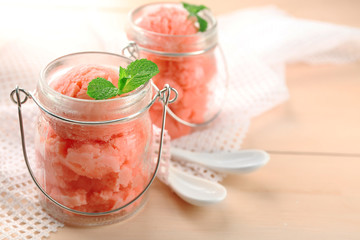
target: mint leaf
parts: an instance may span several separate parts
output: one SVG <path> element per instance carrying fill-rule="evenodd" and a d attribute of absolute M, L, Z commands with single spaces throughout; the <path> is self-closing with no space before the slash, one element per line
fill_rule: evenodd
<path fill-rule="evenodd" d="M 119 72 L 119 76 L 118 87 L 119 89 L 123 89 L 126 84 L 128 79 L 129 79 L 129 77 L 125 68 L 123 68 L 120 66 Z"/>
<path fill-rule="evenodd" d="M 88 96 L 97 100 L 103 99 L 107 99 L 115 96 L 119 94 L 119 89 L 114 86 L 111 82 L 103 78 L 96 78 L 91 81 L 88 86 L 87 92 Z"/>
<path fill-rule="evenodd" d="M 146 59 L 141 59 L 139 60 L 135 60 L 134 62 L 130 63 L 126 70 L 126 76 L 120 73 L 120 75 L 124 77 L 118 81 L 121 82 L 119 88 L 123 94 L 134 90 L 148 81 L 159 72 L 159 70 L 156 64 Z"/>
<path fill-rule="evenodd" d="M 98 78 L 94 79 L 89 83 L 87 92 L 88 96 L 97 100 L 103 99 L 107 99 L 119 95 L 130 92 L 134 90 L 147 82 L 154 76 L 159 72 L 157 65 L 151 61 L 144 59 L 140 59 L 130 63 L 126 69 L 120 66 L 119 71 L 118 89 L 109 81 L 103 78 Z"/>
<path fill-rule="evenodd" d="M 199 31 L 201 32 L 205 32 L 207 28 L 207 24 L 208 25 L 206 21 L 207 20 L 205 20 L 199 16 L 196 16 L 199 24 Z"/>
<path fill-rule="evenodd" d="M 205 19 L 204 19 L 199 16 L 198 15 L 199 12 L 205 9 L 209 9 L 206 6 L 202 5 L 194 5 L 183 2 L 182 3 L 184 8 L 188 11 L 190 16 L 194 16 L 196 17 L 199 24 L 199 31 L 201 32 L 205 32 L 207 28 L 207 24 L 208 25 Z"/>
<path fill-rule="evenodd" d="M 128 76 L 127 73 L 126 69 L 121 67 L 120 65 L 119 72 L 119 80 L 123 78 L 126 78 Z"/>
<path fill-rule="evenodd" d="M 190 15 L 195 15 L 193 16 L 198 15 L 196 14 L 202 10 L 207 9 L 207 7 L 203 5 L 193 5 L 188 3 L 182 2 L 184 8 L 188 11 Z"/>

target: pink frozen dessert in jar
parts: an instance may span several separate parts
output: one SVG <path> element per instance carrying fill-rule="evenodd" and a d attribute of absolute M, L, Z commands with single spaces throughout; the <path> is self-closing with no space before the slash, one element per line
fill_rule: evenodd
<path fill-rule="evenodd" d="M 158 64 L 160 73 L 152 79 L 160 90 L 166 82 L 178 91 L 178 101 L 170 106 L 173 117 L 167 117 L 166 128 L 172 139 L 190 134 L 195 126 L 201 125 L 214 119 L 220 111 L 221 103 L 216 95 L 225 95 L 224 91 L 226 79 L 222 74 L 223 68 L 217 44 L 217 23 L 210 11 L 203 6 L 196 15 L 190 14 L 182 4 L 172 3 L 155 3 L 142 6 L 131 12 L 129 16 L 129 22 L 126 30 L 128 39 L 136 43 L 141 57 L 146 58 Z M 157 103 L 150 112 L 153 122 L 159 126 L 161 122 L 161 104 Z M 202 29 L 197 16 L 201 17 L 207 24 L 206 30 Z"/>
<path fill-rule="evenodd" d="M 151 149 L 152 127 L 149 111 L 145 111 L 136 117 L 125 121 L 106 124 L 80 124 L 66 122 L 43 113 L 39 115 L 36 138 L 36 151 L 37 177 L 48 194 L 58 202 L 71 209 L 86 213 L 110 212 L 126 205 L 140 194 L 148 183 L 151 173 Z M 125 67 L 131 62 L 127 58 L 113 54 L 92 52 L 73 54 L 62 57 L 50 63 L 42 73 L 37 89 L 37 96 L 42 105 L 55 114 L 62 117 L 82 122 L 92 122 L 107 121 L 127 117 L 145 108 L 151 100 L 152 96 L 150 83 L 145 84 L 131 92 L 104 100 L 95 100 L 87 95 L 88 84 L 94 79 L 103 78 L 110 82 L 117 88 L 119 77 L 119 66 Z M 92 217 L 91 214 L 74 214 L 60 209 L 52 203 L 43 199 L 43 205 L 50 214 L 59 220 L 72 225 L 100 225 L 119 221 L 133 214 L 144 204 L 147 196 L 143 196 L 120 211 L 105 215 Z"/>

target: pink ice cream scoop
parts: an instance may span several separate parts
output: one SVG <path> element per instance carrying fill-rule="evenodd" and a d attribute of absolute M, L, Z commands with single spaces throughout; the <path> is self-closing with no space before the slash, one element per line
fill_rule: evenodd
<path fill-rule="evenodd" d="M 53 82 L 51 87 L 58 92 L 64 95 L 76 98 L 83 99 L 91 99 L 86 93 L 88 85 L 92 79 L 99 77 L 104 78 L 111 82 L 116 86 L 118 85 L 118 80 L 119 76 L 116 72 L 110 69 L 101 66 L 91 65 L 82 65 L 75 67 L 70 71 L 61 76 L 54 82 Z"/>
<path fill-rule="evenodd" d="M 43 183 L 47 192 L 56 200 L 70 208 L 86 212 L 102 212 L 121 207 L 137 196 L 144 188 L 148 180 L 148 167 L 144 160 L 147 156 L 147 150 L 149 146 L 151 131 L 151 125 L 145 116 L 123 123 L 97 126 L 77 125 L 66 123 L 53 119 L 40 118 L 38 126 L 41 138 L 36 151 L 38 161 L 45 173 Z M 75 98 L 84 99 L 91 99 L 86 93 L 89 82 L 93 79 L 99 77 L 105 78 L 117 87 L 118 75 L 113 69 L 92 65 L 82 65 L 73 68 L 50 84 L 53 89 L 64 95 Z M 96 109 L 89 108 L 91 112 L 86 120 L 91 121 L 96 115 Z M 90 100 L 88 105 L 93 104 Z"/>
<path fill-rule="evenodd" d="M 143 16 L 142 21 L 138 23 L 139 26 L 145 29 L 158 33 L 173 35 L 186 35 L 197 34 L 198 30 L 195 25 L 196 18 L 189 17 L 189 13 L 185 9 L 181 10 L 177 8 L 166 7 L 162 7 L 157 10 L 149 13 L 145 16 Z"/>

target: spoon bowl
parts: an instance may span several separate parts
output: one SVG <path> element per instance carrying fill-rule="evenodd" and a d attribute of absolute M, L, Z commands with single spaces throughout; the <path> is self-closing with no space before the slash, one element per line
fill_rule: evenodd
<path fill-rule="evenodd" d="M 224 200 L 227 194 L 225 187 L 220 184 L 188 174 L 177 169 L 173 167 L 170 167 L 169 170 L 168 182 L 176 194 L 185 201 L 193 205 L 200 206 L 204 206 L 220 202 Z"/>

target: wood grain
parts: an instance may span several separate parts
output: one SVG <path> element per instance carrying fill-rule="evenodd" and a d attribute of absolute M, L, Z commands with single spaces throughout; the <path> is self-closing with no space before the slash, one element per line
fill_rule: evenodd
<path fill-rule="evenodd" d="M 243 145 L 244 148 L 259 148 L 271 151 L 304 152 L 336 154 L 351 154 L 360 156 L 360 62 L 342 65 L 312 65 L 292 64 L 288 69 L 287 78 L 290 94 L 290 98 L 287 102 L 264 114 L 254 119 L 251 124 L 250 131 Z"/>

